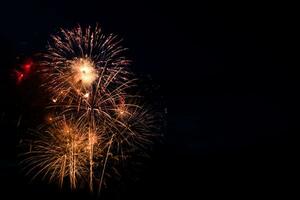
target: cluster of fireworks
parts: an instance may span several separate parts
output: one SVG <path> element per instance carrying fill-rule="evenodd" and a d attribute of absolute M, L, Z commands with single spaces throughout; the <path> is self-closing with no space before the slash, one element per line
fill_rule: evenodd
<path fill-rule="evenodd" d="M 75 29 L 67 30 L 61 29 L 59 33 L 53 36 L 40 62 L 41 68 L 40 72 L 43 82 L 41 88 L 51 95 L 47 109 L 51 116 L 48 121 L 37 129 L 27 144 L 27 150 L 24 154 L 25 157 L 22 162 L 28 171 L 34 178 L 40 176 L 52 182 L 56 182 L 62 187 L 66 182 L 72 190 L 87 184 L 91 192 L 95 189 L 101 191 L 107 177 L 118 171 L 116 163 L 124 162 L 129 157 L 137 151 L 144 152 L 152 142 L 159 134 L 158 115 L 148 106 L 142 103 L 142 98 L 136 92 L 137 80 L 127 66 L 131 63 L 123 56 L 125 49 L 120 45 L 120 41 L 115 35 L 103 35 L 99 26 L 82 28 L 78 25 Z"/>

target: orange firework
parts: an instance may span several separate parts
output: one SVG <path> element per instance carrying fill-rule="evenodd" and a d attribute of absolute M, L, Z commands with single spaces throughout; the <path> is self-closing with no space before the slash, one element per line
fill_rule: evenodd
<path fill-rule="evenodd" d="M 40 72 L 43 80 L 42 89 L 48 91 L 51 96 L 47 109 L 55 113 L 33 141 L 30 142 L 30 151 L 25 153 L 26 157 L 23 161 L 29 169 L 29 173 L 36 172 L 35 176 L 41 175 L 48 177 L 50 181 L 57 180 L 61 186 L 65 178 L 69 176 L 70 188 L 75 189 L 81 183 L 87 183 L 92 192 L 95 187 L 95 179 L 99 182 L 97 186 L 100 191 L 109 171 L 115 171 L 115 161 L 125 160 L 133 153 L 137 151 L 145 152 L 148 146 L 159 133 L 158 119 L 155 112 L 141 102 L 141 97 L 135 92 L 137 80 L 128 67 L 130 61 L 123 56 L 124 48 L 120 46 L 120 42 L 115 35 L 103 35 L 98 25 L 94 28 L 89 27 L 85 29 L 78 27 L 68 30 L 61 29 L 57 35 L 52 36 L 46 52 L 43 54 L 41 62 L 42 68 Z M 108 166 L 114 170 L 108 170 Z"/>

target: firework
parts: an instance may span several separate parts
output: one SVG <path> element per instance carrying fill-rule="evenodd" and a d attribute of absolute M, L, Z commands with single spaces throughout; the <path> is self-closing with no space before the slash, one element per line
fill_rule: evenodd
<path fill-rule="evenodd" d="M 120 42 L 115 35 L 103 35 L 98 25 L 94 28 L 88 27 L 84 29 L 79 26 L 70 30 L 61 29 L 59 33 L 54 35 L 41 59 L 41 68 L 40 72 L 43 82 L 41 88 L 49 92 L 50 96 L 48 109 L 53 115 L 47 120 L 47 124 L 38 130 L 35 139 L 29 141 L 30 150 L 25 153 L 26 157 L 23 161 L 28 169 L 28 173 L 35 173 L 34 177 L 41 175 L 52 181 L 56 180 L 61 187 L 65 179 L 69 178 L 70 187 L 74 189 L 83 184 L 87 183 L 92 192 L 96 181 L 99 193 L 110 171 L 118 171 L 115 163 L 126 160 L 132 154 L 137 151 L 146 152 L 148 146 L 159 133 L 158 118 L 154 110 L 142 103 L 142 97 L 136 92 L 137 80 L 127 66 L 131 62 L 122 54 L 126 49 L 120 46 Z"/>
<path fill-rule="evenodd" d="M 45 83 L 46 87 L 53 92 L 56 97 L 53 99 L 58 99 L 67 95 L 73 92 L 84 95 L 89 92 L 96 83 L 95 81 L 99 75 L 101 75 L 101 79 L 105 77 L 108 78 L 116 78 L 109 75 L 125 72 L 125 67 L 129 64 L 129 60 L 122 55 L 126 49 L 118 44 L 122 41 L 112 34 L 107 36 L 102 33 L 101 29 L 97 25 L 94 29 L 90 27 L 84 29 L 79 26 L 71 30 L 67 30 L 61 29 L 59 33 L 52 36 L 47 48 L 47 52 L 44 53 L 41 64 L 44 66 L 44 77 L 47 81 Z"/>
<path fill-rule="evenodd" d="M 44 178 L 48 177 L 50 181 L 57 181 L 61 187 L 66 177 L 69 177 L 70 187 L 74 190 L 78 183 L 78 179 L 81 180 L 85 177 L 87 172 L 86 165 L 88 162 L 89 141 L 86 132 L 88 131 L 81 126 L 68 120 L 61 120 L 54 123 L 49 127 L 43 128 L 37 131 L 32 134 L 32 140 L 28 140 L 29 146 L 29 151 L 24 155 L 31 155 L 22 161 L 28 169 L 29 167 L 28 173 L 34 173 L 33 179 L 34 178 L 42 173 Z"/>

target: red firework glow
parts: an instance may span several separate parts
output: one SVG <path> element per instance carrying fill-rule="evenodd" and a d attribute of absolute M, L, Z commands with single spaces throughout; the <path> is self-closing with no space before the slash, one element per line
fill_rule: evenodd
<path fill-rule="evenodd" d="M 15 70 L 15 72 L 16 80 L 18 84 L 22 82 L 25 78 L 27 78 L 32 70 L 33 62 L 34 61 L 30 58 L 28 58 L 28 60 L 27 58 L 23 64 L 22 63 L 20 68 Z"/>

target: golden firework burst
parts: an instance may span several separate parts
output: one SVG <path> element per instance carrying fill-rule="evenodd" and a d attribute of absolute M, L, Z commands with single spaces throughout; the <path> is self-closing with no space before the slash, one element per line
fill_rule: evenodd
<path fill-rule="evenodd" d="M 71 189 L 77 188 L 79 184 L 87 183 L 91 191 L 94 191 L 96 181 L 98 190 L 101 191 L 102 186 L 109 171 L 108 165 L 116 171 L 114 165 L 115 161 L 125 160 L 135 151 L 145 151 L 154 138 L 159 135 L 156 114 L 141 102 L 139 94 L 135 90 L 137 80 L 128 67 L 129 61 L 122 53 L 126 50 L 120 45 L 120 41 L 113 35 L 103 35 L 98 25 L 94 28 L 89 27 L 85 29 L 79 26 L 70 30 L 61 29 L 59 33 L 53 35 L 46 52 L 43 54 L 41 62 L 42 89 L 48 91 L 50 95 L 48 110 L 53 113 L 46 123 L 33 140 L 29 142 L 29 151 L 25 153 L 26 157 L 23 161 L 28 169 L 29 173 L 35 172 L 34 177 L 41 175 L 49 178 L 50 182 L 56 179 L 61 187 L 68 176 Z"/>

